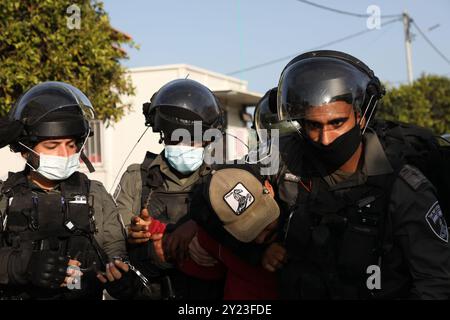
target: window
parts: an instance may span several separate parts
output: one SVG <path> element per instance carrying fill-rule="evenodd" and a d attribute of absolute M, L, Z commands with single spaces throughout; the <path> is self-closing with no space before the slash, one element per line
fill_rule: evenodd
<path fill-rule="evenodd" d="M 94 136 L 89 137 L 87 141 L 85 146 L 84 151 L 87 157 L 93 165 L 102 165 L 102 143 L 103 129 L 103 125 L 102 121 L 98 120 L 90 120 L 90 126 Z"/>

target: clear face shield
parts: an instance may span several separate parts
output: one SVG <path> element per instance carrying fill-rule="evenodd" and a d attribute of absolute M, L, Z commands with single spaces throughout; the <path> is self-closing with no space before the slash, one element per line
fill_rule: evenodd
<path fill-rule="evenodd" d="M 366 97 L 366 87 L 370 80 L 366 75 L 347 63 L 338 60 L 326 58 L 313 58 L 299 61 L 288 67 L 281 76 L 277 98 L 278 114 L 280 120 L 286 121 L 299 133 L 336 130 L 346 121 L 354 115 L 359 116 L 360 122 L 367 114 L 361 114 L 363 103 L 368 99 L 373 104 L 373 99 Z M 365 110 L 371 109 L 373 113 L 373 108 L 366 108 Z M 300 129 L 298 130 L 297 122 Z"/>
<path fill-rule="evenodd" d="M 78 89 L 72 85 L 61 82 L 45 82 L 35 86 L 21 96 L 9 113 L 9 119 L 24 122 L 25 125 L 32 126 L 39 122 L 52 112 L 63 111 L 70 107 L 77 107 L 81 116 L 87 121 L 94 119 L 94 110 L 92 105 L 88 98 Z"/>

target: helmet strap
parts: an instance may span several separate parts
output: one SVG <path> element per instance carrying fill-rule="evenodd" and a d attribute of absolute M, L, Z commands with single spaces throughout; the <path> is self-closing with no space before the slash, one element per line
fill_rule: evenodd
<path fill-rule="evenodd" d="M 361 118 L 360 121 L 360 125 L 361 123 L 365 117 L 369 109 L 371 109 L 368 117 L 367 117 L 365 125 L 362 131 L 362 135 L 364 135 L 365 132 L 373 115 L 378 103 L 378 98 L 377 101 L 376 99 L 372 108 L 370 108 L 370 106 L 374 97 L 374 95 L 373 94 L 370 98 L 369 103 L 368 103 L 364 113 Z"/>

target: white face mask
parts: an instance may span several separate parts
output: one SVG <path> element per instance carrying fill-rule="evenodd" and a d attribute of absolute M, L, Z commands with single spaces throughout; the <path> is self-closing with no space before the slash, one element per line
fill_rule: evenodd
<path fill-rule="evenodd" d="M 25 145 L 19 142 L 23 146 L 39 156 L 39 166 L 37 169 L 32 166 L 27 162 L 27 165 L 40 174 L 44 177 L 50 180 L 64 180 L 68 178 L 75 172 L 79 169 L 80 165 L 80 157 L 81 151 L 84 147 L 87 140 L 87 137 L 79 151 L 79 152 L 72 155 L 68 157 L 64 157 L 51 155 L 47 155 L 42 153 L 38 154 L 36 152 Z"/>

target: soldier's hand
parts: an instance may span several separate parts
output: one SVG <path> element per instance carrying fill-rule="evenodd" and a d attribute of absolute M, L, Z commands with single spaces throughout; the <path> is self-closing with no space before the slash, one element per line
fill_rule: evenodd
<path fill-rule="evenodd" d="M 148 213 L 147 209 L 143 209 L 139 217 L 136 216 L 131 218 L 131 223 L 128 229 L 128 242 L 132 244 L 139 244 L 147 242 L 150 240 L 151 234 L 148 230 L 150 223 L 151 225 L 152 219 Z"/>
<path fill-rule="evenodd" d="M 195 236 L 192 240 L 189 245 L 189 254 L 193 261 L 199 265 L 202 266 L 207 267 L 211 267 L 218 263 L 218 261 L 214 258 L 199 244 L 197 236 Z"/>
<path fill-rule="evenodd" d="M 129 265 L 119 260 L 114 260 L 114 262 L 111 262 L 106 265 L 106 271 L 105 275 L 101 274 L 102 273 L 97 273 L 97 278 L 103 283 L 112 282 L 118 280 L 122 278 L 122 273 L 125 273 L 129 271 Z"/>
<path fill-rule="evenodd" d="M 106 265 L 106 270 L 105 274 L 97 273 L 97 277 L 104 285 L 104 287 L 111 296 L 117 299 L 132 299 L 137 289 L 135 281 L 135 276 L 133 272 L 129 272 L 129 265 L 122 261 L 115 258 L 114 262 L 111 262 Z"/>
<path fill-rule="evenodd" d="M 286 250 L 280 243 L 272 243 L 266 250 L 264 253 L 262 261 L 262 266 L 267 270 L 271 272 L 274 272 L 281 267 L 282 267 L 285 262 L 287 257 Z"/>
<path fill-rule="evenodd" d="M 189 220 L 184 223 L 176 228 L 173 232 L 168 235 L 166 243 L 167 252 L 169 257 L 178 261 L 182 261 L 187 258 L 190 243 L 195 235 L 197 231 L 197 224 L 193 220 Z"/>

